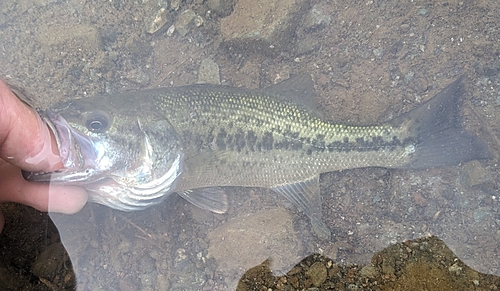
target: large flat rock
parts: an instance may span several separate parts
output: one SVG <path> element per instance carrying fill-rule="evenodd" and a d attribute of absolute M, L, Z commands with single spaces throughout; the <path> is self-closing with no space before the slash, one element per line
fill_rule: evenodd
<path fill-rule="evenodd" d="M 279 273 L 288 269 L 301 259 L 302 251 L 302 245 L 293 228 L 293 221 L 291 216 L 284 208 L 274 208 L 272 209 L 264 210 L 254 214 L 240 216 L 220 226 L 208 234 L 209 242 L 209 246 L 208 257 L 212 257 L 217 261 L 219 268 L 225 275 L 229 290 L 233 290 L 241 276 L 249 269 L 269 259 L 271 260 L 271 268 Z"/>
<path fill-rule="evenodd" d="M 255 52 L 271 54 L 276 54 L 286 49 L 290 44 L 290 39 L 297 24 L 309 6 L 308 2 L 303 0 L 240 0 L 235 4 L 233 13 L 227 17 L 221 20 L 221 31 L 225 44 L 229 47 L 240 51 L 243 53 Z"/>

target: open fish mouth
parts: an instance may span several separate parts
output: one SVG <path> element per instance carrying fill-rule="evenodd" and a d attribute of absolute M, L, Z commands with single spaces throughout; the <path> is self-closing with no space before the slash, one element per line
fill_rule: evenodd
<path fill-rule="evenodd" d="M 97 168 L 102 157 L 103 153 L 91 138 L 81 133 L 69 125 L 67 121 L 60 115 L 50 111 L 45 111 L 40 113 L 42 118 L 53 132 L 56 140 L 61 160 L 64 168 L 60 170 L 52 172 L 23 172 L 24 178 L 29 181 L 38 182 L 71 183 L 77 184 L 77 182 L 87 182 L 92 181 Z"/>

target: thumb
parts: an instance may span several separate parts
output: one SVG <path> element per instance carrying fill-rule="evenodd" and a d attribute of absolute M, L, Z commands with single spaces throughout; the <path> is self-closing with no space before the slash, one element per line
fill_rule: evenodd
<path fill-rule="evenodd" d="M 59 156 L 55 139 L 52 133 L 48 127 L 34 110 L 25 104 L 18 98 L 14 94 L 3 81 L 0 80 L 0 157 L 10 163 L 28 171 L 52 171 L 62 167 Z"/>

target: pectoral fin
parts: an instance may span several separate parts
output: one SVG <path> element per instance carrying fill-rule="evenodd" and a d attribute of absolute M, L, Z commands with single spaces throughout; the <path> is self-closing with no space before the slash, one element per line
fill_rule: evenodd
<path fill-rule="evenodd" d="M 322 220 L 322 212 L 321 199 L 319 185 L 319 176 L 315 176 L 304 181 L 291 184 L 282 185 L 274 187 L 271 189 L 285 196 L 290 201 L 297 206 L 310 218 L 313 230 L 313 231 L 318 238 L 325 240 L 330 240 L 331 234 L 328 228 Z"/>
<path fill-rule="evenodd" d="M 228 201 L 227 196 L 224 191 L 221 187 L 210 187 L 208 188 L 202 188 L 198 189 L 188 190 L 178 193 L 181 197 L 185 199 L 194 205 L 200 208 L 216 213 L 221 214 L 226 212 L 228 207 Z"/>

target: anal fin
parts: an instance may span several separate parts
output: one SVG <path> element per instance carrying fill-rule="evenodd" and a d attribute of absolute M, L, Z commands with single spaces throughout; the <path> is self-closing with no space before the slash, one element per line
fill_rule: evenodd
<path fill-rule="evenodd" d="M 331 238 L 331 234 L 328 228 L 322 220 L 322 203 L 319 185 L 319 176 L 317 175 L 304 181 L 273 187 L 272 190 L 281 194 L 298 207 L 310 218 L 313 231 L 318 238 L 324 240 L 328 240 Z"/>

